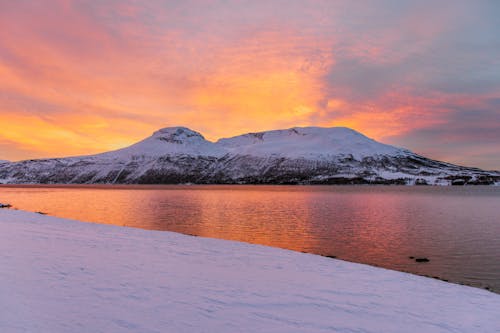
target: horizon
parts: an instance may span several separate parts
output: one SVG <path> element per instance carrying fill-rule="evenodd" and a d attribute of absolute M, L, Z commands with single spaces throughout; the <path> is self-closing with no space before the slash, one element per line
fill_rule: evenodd
<path fill-rule="evenodd" d="M 442 1 L 351 3 L 337 1 L 207 2 L 197 1 L 176 2 L 153 1 L 143 4 L 130 0 L 93 3 L 75 0 L 58 0 L 41 4 L 31 1 L 0 4 L 0 116 L 5 121 L 0 136 L 0 160 L 18 161 L 30 159 L 88 155 L 124 148 L 147 137 L 156 130 L 176 124 L 195 129 L 210 141 L 248 133 L 295 127 L 347 127 L 379 142 L 405 148 L 429 158 L 489 170 L 500 170 L 500 29 L 496 21 L 500 13 L 500 4 L 493 2 Z"/>

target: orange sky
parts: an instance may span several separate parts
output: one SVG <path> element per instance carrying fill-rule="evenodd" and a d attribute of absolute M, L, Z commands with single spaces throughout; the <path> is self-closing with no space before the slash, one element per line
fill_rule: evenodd
<path fill-rule="evenodd" d="M 497 50 L 490 48 L 500 41 L 493 13 L 498 7 L 457 1 L 453 7 L 432 5 L 430 1 L 400 5 L 391 2 L 351 4 L 333 1 L 274 1 L 267 3 L 250 1 L 147 1 L 101 1 L 97 2 L 62 0 L 41 3 L 34 1 L 0 1 L 0 159 L 14 160 L 96 153 L 129 145 L 149 135 L 157 128 L 180 125 L 199 131 L 211 140 L 253 131 L 302 126 L 348 126 L 380 141 L 406 147 L 419 153 L 461 164 L 500 169 L 500 64 Z"/>

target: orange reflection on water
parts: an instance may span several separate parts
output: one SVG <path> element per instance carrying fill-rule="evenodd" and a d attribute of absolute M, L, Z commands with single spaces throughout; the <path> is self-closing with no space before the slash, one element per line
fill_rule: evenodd
<path fill-rule="evenodd" d="M 385 193 L 382 191 L 376 195 L 372 193 L 360 193 L 352 194 L 340 205 L 350 213 L 350 222 L 343 231 L 350 234 L 344 238 L 354 242 L 347 253 L 345 252 L 340 254 L 343 259 L 355 260 L 361 256 L 370 259 L 371 264 L 383 265 L 387 258 L 393 257 L 394 249 L 398 249 L 398 252 L 410 255 L 415 253 L 408 246 L 407 238 L 409 223 L 408 209 L 407 200 L 402 200 L 393 193 Z M 408 260 L 406 256 L 402 256 L 395 260 L 399 262 Z M 355 247 L 355 243 L 363 245 Z"/>
<path fill-rule="evenodd" d="M 197 226 L 199 235 L 218 238 L 224 234 L 223 238 L 304 251 L 310 250 L 316 244 L 311 229 L 312 220 L 306 205 L 308 193 L 293 191 L 288 192 L 262 191 L 259 187 L 248 190 L 220 190 L 210 195 L 202 195 L 200 200 L 201 206 L 200 222 Z M 273 215 L 273 223 L 268 219 Z"/>

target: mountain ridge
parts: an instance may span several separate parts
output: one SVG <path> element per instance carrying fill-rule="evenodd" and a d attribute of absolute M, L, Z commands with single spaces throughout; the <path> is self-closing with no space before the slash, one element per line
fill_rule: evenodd
<path fill-rule="evenodd" d="M 214 142 L 206 140 L 202 134 L 184 126 L 160 128 L 150 136 L 130 146 L 116 150 L 93 155 L 0 163 L 0 183 L 144 183 L 173 184 L 186 183 L 209 184 L 357 184 L 462 185 L 467 184 L 500 185 L 500 172 L 460 166 L 423 157 L 408 150 L 377 142 L 354 130 L 344 127 L 294 127 L 286 129 L 249 133 L 227 138 L 222 138 Z"/>

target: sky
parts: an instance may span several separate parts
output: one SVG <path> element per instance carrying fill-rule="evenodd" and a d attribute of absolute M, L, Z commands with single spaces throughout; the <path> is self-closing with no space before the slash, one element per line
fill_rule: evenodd
<path fill-rule="evenodd" d="M 210 140 L 251 132 L 300 126 L 347 126 L 381 142 L 407 148 L 425 156 L 458 164 L 500 170 L 500 2 L 495 0 L 461 1 L 427 1 L 381 0 L 377 1 L 185 0 L 125 0 L 81 1 L 72 0 L 20 1 L 0 0 L 0 159 L 15 160 L 90 154 L 124 147 L 146 137 L 159 128 L 171 126 L 185 126 L 200 132 Z"/>

